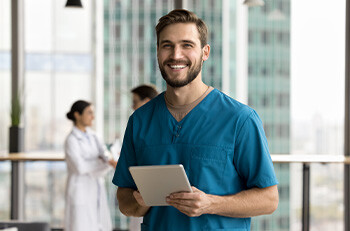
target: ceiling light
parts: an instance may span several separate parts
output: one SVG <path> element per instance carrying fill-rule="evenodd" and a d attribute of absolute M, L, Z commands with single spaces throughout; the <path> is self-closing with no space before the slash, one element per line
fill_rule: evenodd
<path fill-rule="evenodd" d="M 82 8 L 83 7 L 81 1 L 79 0 L 67 0 L 67 2 L 65 6 L 66 7 Z"/>
<path fill-rule="evenodd" d="M 277 21 L 281 21 L 286 19 L 285 13 L 284 15 L 279 9 L 275 9 L 269 13 L 268 16 L 268 20 Z"/>

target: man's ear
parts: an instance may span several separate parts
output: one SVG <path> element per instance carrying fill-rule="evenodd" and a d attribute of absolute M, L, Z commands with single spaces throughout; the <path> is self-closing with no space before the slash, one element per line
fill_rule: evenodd
<path fill-rule="evenodd" d="M 210 46 L 211 45 L 207 44 L 202 48 L 203 52 L 203 55 L 202 60 L 205 61 L 209 58 L 210 50 Z"/>

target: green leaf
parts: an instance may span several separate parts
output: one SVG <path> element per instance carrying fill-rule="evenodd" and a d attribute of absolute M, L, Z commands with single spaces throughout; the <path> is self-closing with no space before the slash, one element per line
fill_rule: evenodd
<path fill-rule="evenodd" d="M 22 106 L 21 104 L 19 95 L 12 101 L 11 114 L 11 126 L 19 126 L 20 124 L 22 108 L 20 107 Z"/>

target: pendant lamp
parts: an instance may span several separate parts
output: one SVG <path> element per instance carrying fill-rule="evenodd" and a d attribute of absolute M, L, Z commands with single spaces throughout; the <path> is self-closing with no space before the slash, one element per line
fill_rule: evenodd
<path fill-rule="evenodd" d="M 243 4 L 249 6 L 247 7 L 261 6 L 265 5 L 264 1 L 262 0 L 245 0 Z"/>
<path fill-rule="evenodd" d="M 284 15 L 280 10 L 276 8 L 277 9 L 275 9 L 269 13 L 267 17 L 268 17 L 268 20 L 275 21 L 281 21 L 286 19 L 285 13 Z"/>
<path fill-rule="evenodd" d="M 70 7 L 81 8 L 83 7 L 81 1 L 82 0 L 67 0 L 67 2 L 65 6 L 66 7 Z"/>

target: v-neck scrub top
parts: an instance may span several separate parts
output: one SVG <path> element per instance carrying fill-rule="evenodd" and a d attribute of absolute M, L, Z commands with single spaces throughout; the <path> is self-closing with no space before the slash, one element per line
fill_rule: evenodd
<path fill-rule="evenodd" d="M 180 164 L 184 167 L 191 185 L 208 194 L 219 195 L 231 195 L 255 187 L 264 188 L 278 184 L 269 152 L 266 138 L 260 118 L 253 109 L 229 97 L 215 88 L 194 108 L 179 122 L 172 116 L 167 108 L 164 98 L 164 92 L 134 112 L 129 119 L 124 138 L 120 157 L 113 180 L 116 186 L 137 189 L 128 168 L 130 166 Z M 205 214 L 198 217 L 189 217 L 171 206 L 158 206 L 151 207 L 144 217 L 141 230 L 159 231 L 184 230 L 210 230 L 245 231 L 250 230 L 250 218 L 234 218 Z"/>

